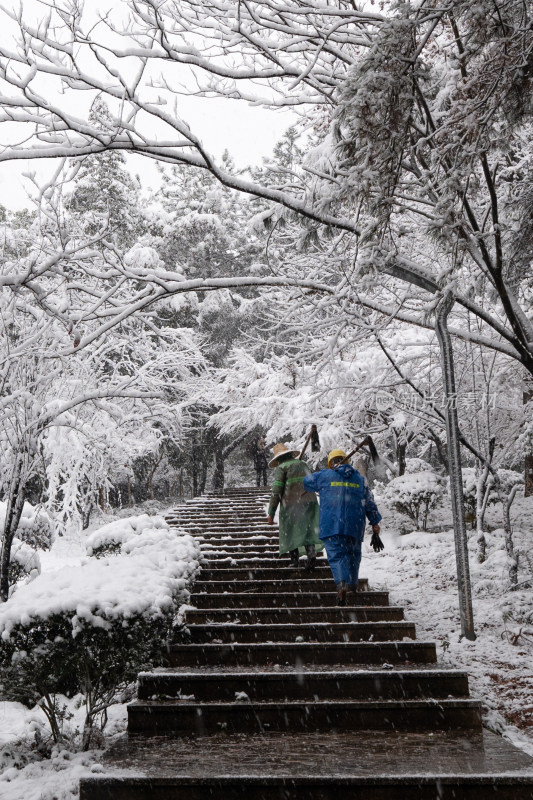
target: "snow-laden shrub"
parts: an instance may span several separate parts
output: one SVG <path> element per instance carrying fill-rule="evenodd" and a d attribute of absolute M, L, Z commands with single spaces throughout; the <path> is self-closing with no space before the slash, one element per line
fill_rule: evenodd
<path fill-rule="evenodd" d="M 9 585 L 13 588 L 17 582 L 25 578 L 28 582 L 35 579 L 41 573 L 41 565 L 39 555 L 34 549 L 24 542 L 15 537 L 12 544 L 9 571 Z"/>
<path fill-rule="evenodd" d="M 498 476 L 497 480 L 490 472 L 487 481 L 487 487 L 489 492 L 487 500 L 487 505 L 494 505 L 500 501 L 502 496 L 507 497 L 515 485 L 519 485 L 525 481 L 522 474 L 512 470 L 502 469 L 498 469 Z M 462 479 L 465 511 L 467 519 L 474 526 L 476 521 L 477 511 L 477 488 L 480 475 L 475 468 L 462 468 Z"/>
<path fill-rule="evenodd" d="M 409 516 L 418 528 L 421 522 L 422 530 L 426 530 L 429 511 L 436 507 L 441 501 L 445 489 L 443 480 L 436 474 L 429 470 L 396 477 L 387 485 L 382 498 L 396 510 Z"/>
<path fill-rule="evenodd" d="M 462 477 L 464 504 L 466 518 L 474 527 L 477 513 L 477 486 L 479 476 L 474 468 L 462 468 Z"/>
<path fill-rule="evenodd" d="M 498 469 L 497 480 L 491 475 L 488 482 L 491 489 L 491 495 L 500 499 L 501 495 L 505 497 L 509 495 L 514 486 L 518 485 L 519 486 L 524 483 L 524 477 L 522 473 L 513 470 L 505 469 Z"/>
<path fill-rule="evenodd" d="M 161 516 L 151 516 L 147 514 L 143 514 L 116 520 L 98 529 L 88 536 L 85 543 L 87 555 L 98 557 L 115 554 L 119 552 L 123 543 L 149 529 L 169 530 L 169 526 Z"/>
<path fill-rule="evenodd" d="M 415 457 L 410 457 L 405 459 L 405 474 L 412 474 L 427 471 L 433 472 L 431 465 L 428 462 L 421 458 Z"/>
<path fill-rule="evenodd" d="M 187 587 L 199 567 L 200 552 L 198 543 L 189 535 L 179 536 L 162 528 L 145 530 L 126 553 L 87 561 L 81 565 L 42 574 L 31 583 L 20 587 L 14 596 L 0 607 L 0 692 L 4 698 L 23 703 L 30 707 L 39 704 L 47 717 L 55 740 L 61 739 L 61 730 L 56 715 L 55 695 L 62 694 L 70 697 L 79 692 L 85 697 L 85 744 L 89 746 L 93 729 L 99 721 L 101 729 L 106 723 L 106 708 L 121 700 L 121 694 L 141 670 L 150 668 L 159 662 L 162 644 L 170 633 L 176 611 L 188 598 Z"/>
<path fill-rule="evenodd" d="M 25 502 L 17 531 L 17 538 L 26 543 L 31 547 L 38 550 L 47 550 L 51 547 L 54 537 L 54 532 L 52 522 L 49 516 L 43 509 L 32 506 L 29 502 Z M 0 501 L 0 527 L 3 530 L 7 505 L 6 501 Z"/>

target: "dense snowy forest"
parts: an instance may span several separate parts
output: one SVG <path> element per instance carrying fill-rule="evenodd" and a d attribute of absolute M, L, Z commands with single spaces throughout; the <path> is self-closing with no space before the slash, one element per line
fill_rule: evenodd
<path fill-rule="evenodd" d="M 447 564 L 445 583 L 453 597 L 453 539 L 441 539 L 452 526 L 447 418 L 452 405 L 458 414 L 464 500 L 476 607 L 495 641 L 502 631 L 490 617 L 491 604 L 505 594 L 504 619 L 521 631 L 514 643 L 531 653 L 533 442 L 533 31 L 530 9 L 523 2 L 316 2 L 151 2 L 35 2 L 16 9 L 0 4 L 3 29 L 0 46 L 0 161 L 30 160 L 28 209 L 15 211 L 1 198 L 1 271 L 0 519 L 2 526 L 0 594 L 5 610 L 20 592 L 17 611 L 0 612 L 0 627 L 9 646 L 0 663 L 1 697 L 13 705 L 42 706 L 57 744 L 66 721 L 55 696 L 84 695 L 83 747 L 96 747 L 93 728 L 105 727 L 108 707 L 125 702 L 137 669 L 153 656 L 139 644 L 156 618 L 163 633 L 184 598 L 186 581 L 198 568 L 199 553 L 192 539 L 173 542 L 159 513 L 178 501 L 229 485 L 253 484 L 252 446 L 259 436 L 301 447 L 312 423 L 319 429 L 321 450 L 307 455 L 315 467 L 334 446 L 349 450 L 371 433 L 381 460 L 367 467 L 378 500 L 389 514 L 384 537 L 409 572 L 425 547 Z M 47 687 L 31 653 L 24 664 L 24 689 L 14 675 L 17 651 L 29 651 L 25 623 L 39 603 L 52 640 L 82 614 L 66 583 L 64 608 L 53 601 L 45 565 L 56 566 L 74 541 L 90 564 L 71 568 L 72 582 L 97 596 L 103 591 L 103 557 L 120 558 L 122 596 L 110 596 L 113 654 L 125 646 L 118 629 L 124 614 L 138 615 L 134 644 L 140 651 L 123 681 L 114 675 L 91 696 L 85 685 Z M 234 153 L 212 156 L 180 110 L 180 97 L 225 98 L 229 115 L 241 101 L 288 114 L 287 131 L 261 164 L 237 168 Z M 453 347 L 455 392 L 445 382 L 439 325 L 448 327 Z M 136 174 L 131 154 L 157 165 L 159 189 L 149 190 Z M 374 569 L 376 580 L 397 586 L 390 551 Z M 163 549 L 175 553 L 174 570 L 165 572 L 163 593 L 155 563 Z M 146 608 L 134 601 L 133 574 L 144 558 L 142 571 Z M 92 641 L 104 600 L 79 626 Z M 444 654 L 450 649 L 447 627 L 455 609 L 436 623 Z M 37 165 L 52 160 L 55 172 L 43 180 Z M 513 710 L 513 720 L 523 731 L 532 724 Z M 508 722 L 503 701 L 492 706 Z"/>

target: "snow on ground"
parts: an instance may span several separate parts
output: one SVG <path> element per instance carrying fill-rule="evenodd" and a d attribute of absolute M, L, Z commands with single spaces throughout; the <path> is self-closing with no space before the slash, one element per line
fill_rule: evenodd
<path fill-rule="evenodd" d="M 29 746 L 34 742 L 36 730 L 45 732 L 42 713 L 37 709 L 31 711 L 16 703 L 0 703 L 0 797 L 4 800 L 77 800 L 79 793 L 79 781 L 82 776 L 91 773 L 104 772 L 101 762 L 103 750 L 93 750 L 85 752 L 76 752 L 61 746 L 54 747 L 50 758 L 48 753 L 41 755 Z M 116 705 L 109 708 L 109 720 L 106 730 L 107 744 L 123 733 L 126 727 L 126 705 Z M 81 730 L 84 712 L 78 705 L 75 698 L 71 700 L 63 699 L 73 717 L 68 724 L 72 732 L 77 727 Z"/>
<path fill-rule="evenodd" d="M 495 526 L 501 525 L 501 506 L 490 508 L 487 519 L 491 532 L 487 534 L 487 560 L 481 564 L 477 560 L 476 531 L 470 532 L 469 544 L 475 630 L 478 638 L 473 642 L 461 638 L 458 604 L 453 530 L 448 506 L 433 514 L 428 527 L 445 527 L 443 532 L 414 532 L 400 536 L 397 531 L 408 526 L 408 518 L 388 509 L 377 500 L 383 518 L 382 526 L 385 549 L 381 554 L 372 553 L 365 539 L 361 575 L 369 578 L 371 587 L 388 589 L 391 604 L 404 606 L 406 618 L 415 622 L 419 640 L 436 640 L 439 663 L 468 670 L 472 696 L 482 699 L 484 706 L 484 724 L 507 738 L 533 756 L 533 589 L 525 587 L 510 592 L 503 530 Z M 518 582 L 533 578 L 533 498 L 517 498 L 512 508 L 515 546 L 520 552 Z"/>
<path fill-rule="evenodd" d="M 31 617 L 36 595 L 41 613 L 47 603 L 51 610 L 61 607 L 75 607 L 81 590 L 86 616 L 102 606 L 108 616 L 117 610 L 125 612 L 124 604 L 137 610 L 147 605 L 163 606 L 170 601 L 170 595 L 184 587 L 186 578 L 197 569 L 198 547 L 189 535 L 176 537 L 160 517 L 151 517 L 144 515 L 115 520 L 98 519 L 91 528 L 97 531 L 73 532 L 57 538 L 49 551 L 41 551 L 42 573 L 38 581 L 19 587 L 10 601 L 1 608 L 6 635 L 13 615 Z M 64 738 L 74 744 L 70 747 L 55 745 L 51 750 L 49 731 L 43 712 L 37 707 L 28 710 L 22 703 L 0 701 L 0 797 L 4 800 L 76 800 L 80 775 L 103 771 L 100 761 L 103 751 L 76 752 L 76 743 L 80 741 L 85 711 L 79 698 L 64 698 L 59 700 L 65 711 Z M 118 704 L 108 709 L 108 723 L 105 730 L 106 745 L 126 730 L 126 704 Z M 104 541 L 120 542 L 123 555 L 97 559 L 88 559 L 86 547 L 89 536 L 94 548 Z M 112 573 L 114 580 L 101 580 L 103 573 Z M 110 590 L 114 597 L 105 596 Z"/>

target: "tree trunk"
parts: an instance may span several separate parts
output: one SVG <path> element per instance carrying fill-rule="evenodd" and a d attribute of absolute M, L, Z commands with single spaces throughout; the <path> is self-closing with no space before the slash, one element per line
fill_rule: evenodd
<path fill-rule="evenodd" d="M 208 466 L 206 461 L 202 460 L 200 469 L 199 480 L 199 494 L 202 495 L 204 494 L 206 485 L 207 477 L 207 472 Z"/>
<path fill-rule="evenodd" d="M 195 457 L 192 462 L 191 468 L 192 486 L 192 496 L 195 497 L 199 495 L 198 488 L 198 465 Z"/>
<path fill-rule="evenodd" d="M 504 524 L 504 530 L 506 551 L 510 561 L 509 568 L 509 576 L 511 585 L 516 586 L 518 578 L 518 559 L 515 553 L 514 548 L 510 515 L 510 509 L 516 495 L 518 488 L 518 483 L 512 489 L 509 495 L 505 498 L 502 497 Z"/>
<path fill-rule="evenodd" d="M 397 440 L 396 453 L 397 457 L 398 467 L 398 476 L 404 476 L 406 469 L 406 451 L 407 443 L 404 441 Z"/>
<path fill-rule="evenodd" d="M 131 507 L 133 506 L 132 482 L 131 475 L 128 474 L 127 480 L 128 500 L 128 506 Z"/>
<path fill-rule="evenodd" d="M 153 479 L 156 472 L 163 458 L 163 452 L 161 452 L 156 461 L 152 469 L 148 474 L 147 481 L 147 487 L 148 497 L 150 500 L 154 500 Z"/>
<path fill-rule="evenodd" d="M 435 446 L 439 457 L 447 474 L 449 474 L 449 461 L 448 461 L 446 445 L 443 444 L 440 439 L 436 432 L 430 429 L 429 432 L 430 437 Z"/>
<path fill-rule="evenodd" d="M 92 502 L 87 509 L 82 510 L 82 530 L 86 530 L 89 526 L 90 522 L 90 518 L 93 507 Z"/>
<path fill-rule="evenodd" d="M 486 539 L 484 531 L 484 520 L 489 498 L 490 488 L 487 484 L 490 470 L 488 463 L 480 475 L 477 485 L 476 500 L 476 523 L 478 550 L 478 559 L 481 564 L 486 560 Z M 488 460 L 490 465 L 493 459 L 495 444 L 495 437 L 492 437 L 489 442 Z"/>
<path fill-rule="evenodd" d="M 6 602 L 9 596 L 9 570 L 12 544 L 20 521 L 25 500 L 25 487 L 22 481 L 22 476 L 24 464 L 22 455 L 17 460 L 12 478 L 8 496 L 0 559 L 0 602 Z"/>
<path fill-rule="evenodd" d="M 447 324 L 448 316 L 455 301 L 450 293 L 443 298 L 437 311 L 435 328 L 439 344 L 445 394 L 446 411 L 447 453 L 450 471 L 450 489 L 454 527 L 460 617 L 462 635 L 469 640 L 475 640 L 468 548 L 468 540 L 466 528 L 460 445 L 460 437 L 457 411 L 453 347 Z"/>
<path fill-rule="evenodd" d="M 213 487 L 215 491 L 220 492 L 224 491 L 225 479 L 225 462 L 224 451 L 222 447 L 217 447 L 215 454 L 215 467 L 213 479 Z"/>
<path fill-rule="evenodd" d="M 101 486 L 100 486 L 98 490 L 98 502 L 99 508 L 103 511 L 105 511 L 106 507 L 106 494 L 105 487 Z"/>
<path fill-rule="evenodd" d="M 526 452 L 524 460 L 524 480 L 525 478 L 524 497 L 533 496 L 533 450 L 528 452 Z M 527 372 L 524 377 L 523 406 L 525 406 L 533 400 L 533 377 Z"/>

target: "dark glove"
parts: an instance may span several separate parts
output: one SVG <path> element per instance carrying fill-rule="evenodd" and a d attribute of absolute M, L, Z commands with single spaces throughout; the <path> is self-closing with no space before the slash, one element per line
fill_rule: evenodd
<path fill-rule="evenodd" d="M 373 532 L 371 539 L 370 545 L 375 552 L 379 552 L 384 549 L 384 545 L 378 533 Z"/>

